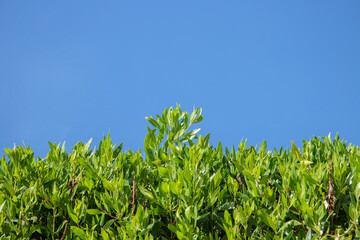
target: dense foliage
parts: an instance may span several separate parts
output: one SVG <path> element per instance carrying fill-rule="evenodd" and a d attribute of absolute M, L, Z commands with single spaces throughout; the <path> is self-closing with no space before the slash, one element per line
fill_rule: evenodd
<path fill-rule="evenodd" d="M 332 142 L 330 137 L 320 138 L 315 137 L 309 141 L 303 141 L 301 152 L 293 143 L 291 149 L 267 151 L 265 142 L 257 147 L 249 146 L 243 140 L 237 149 L 223 149 L 220 142 L 217 147 L 209 145 L 209 136 L 197 136 L 198 129 L 190 131 L 194 125 L 202 120 L 201 109 L 197 109 L 191 114 L 184 112 L 179 107 L 166 109 L 161 116 L 147 118 L 153 129 L 148 127 L 144 145 L 145 153 L 128 151 L 122 152 L 122 146 L 112 145 L 110 136 L 104 137 L 97 149 L 90 149 L 91 142 L 75 144 L 70 154 L 66 152 L 64 146 L 49 143 L 50 150 L 45 159 L 36 159 L 30 147 L 15 146 L 13 150 L 5 149 L 7 156 L 1 157 L 0 182 L 0 239 L 234 239 L 351 239 L 360 237 L 360 150 L 358 146 L 349 145 L 337 136 Z"/>

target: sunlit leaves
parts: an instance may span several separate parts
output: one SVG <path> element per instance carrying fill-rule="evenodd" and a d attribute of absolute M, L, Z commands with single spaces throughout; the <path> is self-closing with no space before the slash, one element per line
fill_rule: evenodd
<path fill-rule="evenodd" d="M 202 137 L 195 125 L 203 119 L 200 107 L 191 113 L 183 112 L 179 106 L 168 108 L 161 114 L 145 118 L 149 122 L 144 143 L 144 151 L 122 151 L 122 143 L 118 146 L 113 145 L 109 134 L 101 140 L 97 149 L 91 150 L 91 140 L 84 144 L 80 142 L 74 145 L 71 153 L 67 153 L 64 144 L 49 143 L 50 150 L 45 159 L 36 159 L 30 147 L 16 146 L 12 149 L 6 149 L 0 163 L 0 238 L 9 239 L 112 239 L 332 239 L 354 239 L 360 236 L 359 220 L 360 214 L 360 151 L 358 146 L 348 145 L 337 136 L 332 141 L 329 137 L 321 138 L 313 137 L 299 148 L 291 141 L 291 150 L 282 148 L 269 151 L 265 141 L 255 147 L 246 145 L 246 141 L 242 141 L 237 149 L 224 146 L 219 142 L 216 147 L 210 145 L 210 133 Z"/>
<path fill-rule="evenodd" d="M 91 215 L 98 215 L 103 213 L 99 210 L 97 209 L 87 209 L 87 213 Z"/>

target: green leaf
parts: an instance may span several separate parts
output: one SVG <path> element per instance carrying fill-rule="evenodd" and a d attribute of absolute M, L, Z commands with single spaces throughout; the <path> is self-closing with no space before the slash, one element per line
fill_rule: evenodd
<path fill-rule="evenodd" d="M 2 210 L 6 202 L 5 200 L 1 205 L 0 208 L 0 213 L 2 213 Z M 0 223 L 0 225 L 1 225 L 1 224 Z"/>
<path fill-rule="evenodd" d="M 218 186 L 214 192 L 210 192 L 208 196 L 208 201 L 207 199 L 208 203 L 207 208 L 209 208 L 213 206 L 217 200 L 220 192 L 220 188 Z"/>
<path fill-rule="evenodd" d="M 102 214 L 102 212 L 100 210 L 96 209 L 87 209 L 87 213 L 91 215 L 95 215 Z"/>
<path fill-rule="evenodd" d="M 97 180 L 99 178 L 92 167 L 88 164 L 90 163 L 85 162 L 85 160 L 81 158 L 77 158 L 78 163 L 83 167 L 86 168 L 85 174 L 86 173 L 88 177 L 92 178 L 93 180 Z"/>
<path fill-rule="evenodd" d="M 12 150 L 8 148 L 4 148 L 4 150 L 9 158 L 11 158 L 11 156 L 13 152 Z"/>
<path fill-rule="evenodd" d="M 71 209 L 67 204 L 67 209 L 69 217 L 77 224 L 79 223 L 79 219 L 78 218 L 75 214 L 73 210 L 74 209 Z"/>
<path fill-rule="evenodd" d="M 264 223 L 270 227 L 275 231 L 276 231 L 276 227 L 275 224 L 272 219 L 266 211 L 265 209 L 262 209 L 257 211 L 257 215 L 261 218 Z"/>
<path fill-rule="evenodd" d="M 160 189 L 165 193 L 169 193 L 170 191 L 169 184 L 166 182 L 162 182 L 160 185 Z"/>
<path fill-rule="evenodd" d="M 182 232 L 178 231 L 175 233 L 177 234 L 177 238 L 181 240 L 181 239 L 185 239 L 185 236 Z"/>
<path fill-rule="evenodd" d="M 356 198 L 359 199 L 360 197 L 360 181 L 356 186 L 354 193 Z"/>
<path fill-rule="evenodd" d="M 88 151 L 90 147 L 92 142 L 92 138 L 85 144 L 84 149 L 86 151 Z M 65 146 L 64 144 L 63 147 Z"/>
<path fill-rule="evenodd" d="M 118 220 L 116 219 L 112 219 L 108 221 L 107 221 L 103 227 L 104 229 L 105 230 L 111 227 L 112 224 L 116 221 Z"/>
<path fill-rule="evenodd" d="M 161 177 L 168 178 L 169 176 L 169 172 L 167 168 L 162 167 L 158 167 L 159 174 Z"/>
<path fill-rule="evenodd" d="M 307 165 L 312 164 L 312 162 L 307 160 L 302 157 L 300 151 L 296 146 L 293 141 L 291 141 L 292 147 L 292 151 L 300 162 L 302 164 Z"/>
<path fill-rule="evenodd" d="M 349 208 L 349 214 L 350 218 L 354 221 L 356 221 L 356 208 L 353 203 L 350 203 Z"/>
<path fill-rule="evenodd" d="M 190 116 L 190 124 L 194 123 L 195 120 L 197 115 L 197 111 L 193 111 Z"/>
<path fill-rule="evenodd" d="M 308 231 L 308 232 L 306 236 L 305 240 L 311 240 L 312 238 L 312 231 L 311 227 Z"/>
<path fill-rule="evenodd" d="M 194 123 L 198 123 L 202 121 L 203 120 L 203 116 L 202 115 L 197 116 L 199 117 L 194 121 Z M 201 114 L 201 110 L 200 113 Z"/>
<path fill-rule="evenodd" d="M 104 226 L 106 215 L 104 212 L 101 216 L 100 221 L 100 226 Z"/>
<path fill-rule="evenodd" d="M 101 229 L 101 234 L 104 240 L 110 240 L 110 238 L 106 231 L 102 228 Z"/>
<path fill-rule="evenodd" d="M 3 157 L 1 159 L 1 167 L 2 169 L 5 174 L 9 174 L 6 161 L 5 156 L 4 154 Z"/>
<path fill-rule="evenodd" d="M 234 209 L 233 214 L 234 223 L 237 225 L 239 225 L 239 224 L 241 221 L 241 217 L 240 213 L 238 209 Z"/>
<path fill-rule="evenodd" d="M 202 128 L 199 128 L 195 129 L 186 134 L 187 135 L 191 136 L 191 140 L 201 129 Z"/>
<path fill-rule="evenodd" d="M 218 207 L 218 210 L 222 211 L 227 210 L 231 211 L 232 210 L 235 208 L 235 202 L 227 202 L 222 205 Z"/>
<path fill-rule="evenodd" d="M 151 117 L 145 117 L 146 120 L 149 121 L 150 124 L 159 129 L 160 129 L 160 125 L 156 122 L 158 121 L 156 121 Z"/>
<path fill-rule="evenodd" d="M 220 168 L 212 178 L 214 182 L 214 186 L 217 187 L 219 183 L 220 173 L 221 175 L 221 170 Z"/>
<path fill-rule="evenodd" d="M 193 215 L 191 211 L 191 206 L 190 206 L 186 208 L 185 211 L 185 215 L 188 220 L 191 220 L 192 215 Z"/>
<path fill-rule="evenodd" d="M 139 188 L 139 189 L 142 194 L 149 200 L 153 201 L 155 200 L 153 196 L 150 191 L 149 191 L 142 187 Z"/>
<path fill-rule="evenodd" d="M 82 229 L 75 226 L 71 226 L 70 228 L 71 230 L 75 235 L 76 236 L 83 240 L 86 240 L 86 235 L 84 231 Z"/>
<path fill-rule="evenodd" d="M 11 196 L 15 195 L 15 191 L 11 185 L 9 184 L 4 180 L 0 180 L 0 182 L 9 192 Z"/>
<path fill-rule="evenodd" d="M 230 226 L 232 226 L 232 222 L 231 217 L 228 211 L 226 210 L 225 209 L 224 215 L 224 219 L 226 223 Z"/>
<path fill-rule="evenodd" d="M 173 224 L 168 224 L 168 229 L 174 233 L 175 233 L 180 229 L 178 228 L 177 227 L 172 225 Z"/>
<path fill-rule="evenodd" d="M 175 182 L 171 181 L 170 184 L 170 189 L 173 194 L 178 195 L 179 195 L 179 192 L 177 184 Z"/>
<path fill-rule="evenodd" d="M 301 154 L 299 150 L 296 146 L 293 141 L 291 141 L 292 147 L 292 152 L 295 154 L 299 161 L 303 161 L 302 160 Z"/>
<path fill-rule="evenodd" d="M 280 227 L 278 231 L 280 232 L 282 231 L 290 225 L 292 229 L 293 227 L 294 229 L 294 227 L 302 225 L 303 224 L 298 221 L 294 220 L 291 220 L 285 223 Z"/>
<path fill-rule="evenodd" d="M 101 196 L 103 201 L 104 207 L 105 205 L 108 209 L 106 210 L 110 211 L 115 208 L 115 205 L 113 203 L 114 199 L 110 199 L 107 194 L 104 194 Z"/>
<path fill-rule="evenodd" d="M 108 191 L 112 192 L 114 191 L 114 187 L 107 179 L 103 178 L 102 181 L 103 184 L 105 189 L 109 190 Z"/>
<path fill-rule="evenodd" d="M 311 184 L 315 186 L 317 185 L 317 184 L 316 180 L 308 173 L 306 171 L 303 175 L 304 178 Z"/>

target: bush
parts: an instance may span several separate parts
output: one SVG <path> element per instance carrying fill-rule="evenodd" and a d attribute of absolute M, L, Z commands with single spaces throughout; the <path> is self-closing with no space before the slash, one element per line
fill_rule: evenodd
<path fill-rule="evenodd" d="M 113 145 L 109 136 L 103 138 L 96 150 L 90 150 L 91 140 L 85 144 L 80 142 L 74 146 L 71 153 L 66 152 L 63 145 L 49 143 L 50 150 L 45 159 L 36 159 L 30 147 L 15 146 L 13 150 L 5 149 L 7 157 L 1 157 L 0 182 L 0 235 L 2 239 L 227 239 L 326 239 L 331 238 L 350 239 L 360 237 L 359 219 L 360 215 L 360 151 L 358 147 L 339 140 L 338 134 L 332 142 L 330 137 L 320 138 L 315 137 L 309 141 L 303 141 L 302 152 L 293 143 L 291 149 L 268 151 L 265 142 L 258 147 L 248 146 L 243 140 L 238 148 L 223 149 L 220 142 L 216 148 L 209 144 L 209 134 L 204 137 L 197 135 L 198 129 L 190 131 L 193 125 L 202 120 L 201 109 L 197 109 L 190 115 L 177 106 L 164 111 L 156 120 L 151 117 L 147 119 L 153 128 L 148 127 L 144 145 L 145 155 L 141 152 L 122 151 L 122 144 L 118 146 Z"/>

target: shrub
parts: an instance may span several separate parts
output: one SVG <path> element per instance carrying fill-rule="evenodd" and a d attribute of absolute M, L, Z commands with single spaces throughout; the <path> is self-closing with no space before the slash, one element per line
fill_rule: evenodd
<path fill-rule="evenodd" d="M 220 143 L 215 147 L 209 144 L 210 135 L 202 136 L 197 135 L 199 129 L 191 130 L 193 125 L 202 120 L 201 109 L 197 109 L 191 114 L 184 112 L 178 107 L 164 110 L 162 115 L 156 115 L 157 119 L 147 118 L 152 127 L 148 127 L 144 145 L 145 155 L 140 151 L 122 151 L 122 145 L 113 145 L 109 135 L 102 140 L 96 150 L 90 150 L 91 140 L 85 144 L 80 142 L 74 146 L 71 153 L 66 153 L 64 145 L 49 143 L 50 150 L 45 159 L 36 159 L 30 147 L 15 146 L 13 150 L 5 149 L 7 157 L 1 157 L 0 182 L 0 238 L 5 239 L 232 239 L 351 239 L 360 237 L 359 221 L 360 215 L 360 148 L 339 140 L 338 134 L 332 142 L 330 137 L 320 138 L 315 137 L 309 141 L 303 141 L 302 152 L 292 143 L 292 149 L 268 151 L 264 142 L 257 147 L 247 146 L 246 141 L 242 141 L 238 148 L 224 149 Z"/>

